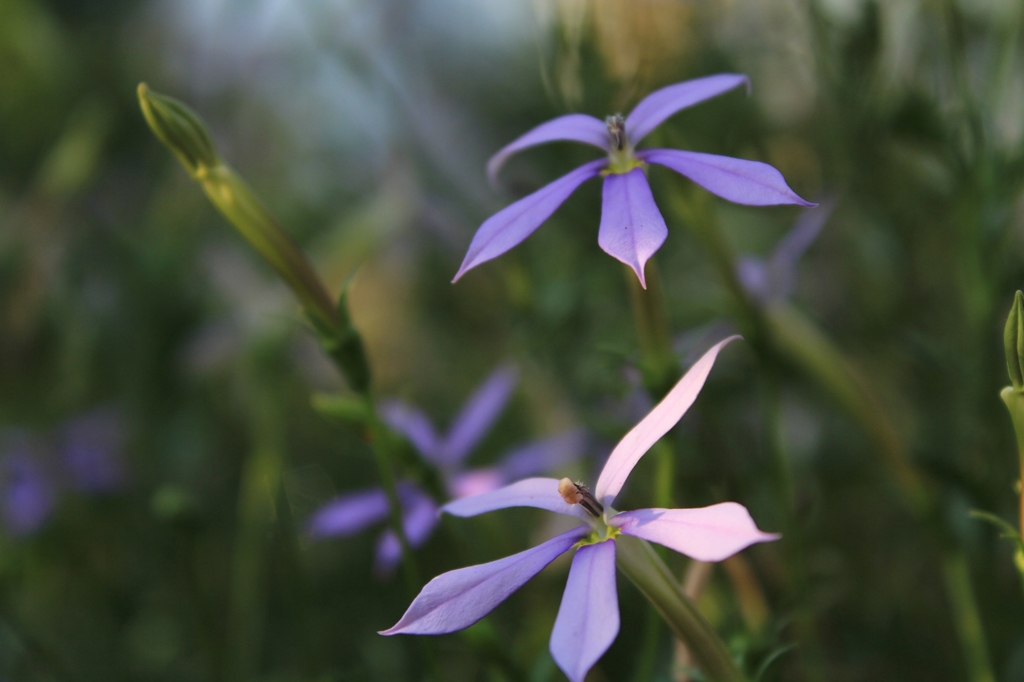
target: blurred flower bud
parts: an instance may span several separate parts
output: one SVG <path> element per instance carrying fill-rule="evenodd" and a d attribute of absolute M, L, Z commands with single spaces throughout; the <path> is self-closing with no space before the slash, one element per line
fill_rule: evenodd
<path fill-rule="evenodd" d="M 1004 346 L 1009 376 L 1014 390 L 1018 392 L 1024 391 L 1024 294 L 1019 289 L 1015 295 L 1004 330 Z"/>
<path fill-rule="evenodd" d="M 137 90 L 139 100 L 145 119 L 154 133 L 175 155 L 193 177 L 197 178 L 207 168 L 217 166 L 220 162 L 205 126 L 197 115 L 182 103 L 172 98 L 156 93 L 149 89 L 145 83 L 140 83 Z"/>

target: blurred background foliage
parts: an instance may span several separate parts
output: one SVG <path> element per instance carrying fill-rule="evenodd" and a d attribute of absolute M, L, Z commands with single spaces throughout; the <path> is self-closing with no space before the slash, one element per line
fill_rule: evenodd
<path fill-rule="evenodd" d="M 649 143 L 761 160 L 779 167 L 797 193 L 823 202 L 820 233 L 801 258 L 771 260 L 774 247 L 802 216 L 795 208 L 750 209 L 712 199 L 661 170 L 650 175 L 671 236 L 656 257 L 672 341 L 683 364 L 732 328 L 748 338 L 723 356 L 695 409 L 670 438 L 671 455 L 642 462 L 622 504 L 697 506 L 734 498 L 750 508 L 760 527 L 786 535 L 712 571 L 699 603 L 739 657 L 765 680 L 1024 680 L 1024 603 L 1009 544 L 968 513 L 975 508 L 1016 520 L 1018 470 L 1011 427 L 997 393 L 1007 382 L 1000 332 L 1014 292 L 1024 284 L 1024 6 L 1017 0 L 488 0 L 3 0 L 0 7 L 0 669 L 2 680 L 420 680 L 435 663 L 444 679 L 561 680 L 546 648 L 568 565 L 558 561 L 489 618 L 463 634 L 429 639 L 379 637 L 411 600 L 399 579 L 373 573 L 374 533 L 313 543 L 302 530 L 311 512 L 335 494 L 377 484 L 372 457 L 358 430 L 313 409 L 311 394 L 346 390 L 281 284 L 224 222 L 145 126 L 134 93 L 140 80 L 189 103 L 208 122 L 219 149 L 309 253 L 333 292 L 353 273 L 352 313 L 366 340 L 377 395 L 405 397 L 445 426 L 474 387 L 501 361 L 514 361 L 523 377 L 512 402 L 470 462 L 492 463 L 511 446 L 582 424 L 592 436 L 586 459 L 562 474 L 592 480 L 609 448 L 647 408 L 627 276 L 596 245 L 598 183 L 587 185 L 520 248 L 449 285 L 476 226 L 495 210 L 591 157 L 576 145 L 548 145 L 511 162 L 499 190 L 488 188 L 482 168 L 489 155 L 526 129 L 563 112 L 624 112 L 655 87 L 724 70 L 750 74 L 753 96 L 731 93 L 676 116 Z M 507 555 L 554 534 L 542 512 L 515 510 L 469 520 L 447 519 L 417 556 L 422 577 Z M 687 680 L 668 632 L 636 590 L 620 579 L 623 631 L 589 680 Z M 665 556 L 682 575 L 687 561 Z"/>

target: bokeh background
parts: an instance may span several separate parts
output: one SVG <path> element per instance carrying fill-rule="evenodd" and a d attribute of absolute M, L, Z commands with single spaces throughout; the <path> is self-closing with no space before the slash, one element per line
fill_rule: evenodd
<path fill-rule="evenodd" d="M 494 366 L 514 362 L 521 376 L 513 400 L 470 459 L 482 467 L 517 445 L 575 427 L 587 429 L 588 444 L 561 474 L 592 481 L 609 449 L 647 407 L 628 274 L 597 247 L 599 183 L 586 184 L 527 243 L 450 285 L 474 230 L 490 213 L 594 156 L 579 145 L 553 144 L 516 157 L 493 189 L 482 172 L 488 156 L 526 129 L 564 112 L 623 112 L 658 86 L 723 71 L 749 74 L 753 93 L 732 92 L 671 118 L 649 143 L 761 160 L 776 165 L 799 194 L 823 203 L 816 211 L 729 206 L 662 169 L 650 177 L 671 236 L 656 257 L 671 339 L 682 366 L 730 330 L 747 336 L 724 353 L 696 407 L 669 439 L 670 455 L 639 465 L 621 506 L 697 506 L 732 499 L 748 506 L 759 526 L 785 535 L 709 572 L 698 603 L 748 670 L 766 680 L 1024 680 L 1024 604 L 1010 544 L 970 510 L 1017 519 L 1019 473 L 1011 427 L 997 391 L 1008 382 L 1000 338 L 1014 290 L 1024 285 L 1024 5 L 1018 0 L 205 0 L 2 0 L 0 24 L 0 680 L 422 680 L 560 680 L 546 647 L 569 565 L 557 561 L 486 620 L 462 634 L 420 640 L 376 635 L 396 621 L 412 598 L 399 577 L 374 570 L 375 532 L 316 542 L 304 531 L 309 515 L 332 496 L 376 485 L 376 467 L 359 429 L 314 407 L 312 395 L 345 394 L 344 382 L 316 344 L 288 291 L 220 216 L 146 127 L 134 93 L 139 81 L 189 103 L 207 122 L 218 147 L 310 255 L 333 292 L 352 276 L 352 314 L 366 341 L 377 395 L 406 399 L 444 427 Z M 512 510 L 474 519 L 447 519 L 417 555 L 421 578 L 514 553 L 555 533 L 543 511 Z M 588 680 L 690 680 L 667 629 L 638 591 L 619 580 L 623 631 Z M 806 249 L 776 250 L 794 225 L 802 225 Z M 665 554 L 674 570 L 694 575 L 683 556 Z"/>

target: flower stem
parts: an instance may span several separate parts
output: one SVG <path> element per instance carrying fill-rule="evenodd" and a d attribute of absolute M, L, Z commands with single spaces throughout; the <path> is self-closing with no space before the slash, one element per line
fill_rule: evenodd
<path fill-rule="evenodd" d="M 1001 391 L 1000 396 L 1006 405 L 1010 415 L 1014 430 L 1018 453 L 1022 484 L 1024 484 L 1024 393 L 1008 386 Z M 1022 489 L 1020 499 L 1019 517 L 1021 534 L 1024 534 L 1024 489 Z"/>
<path fill-rule="evenodd" d="M 640 355 L 640 368 L 645 386 L 655 401 L 663 397 L 677 380 L 679 365 L 671 346 L 669 327 L 660 274 L 655 262 L 651 259 L 646 266 L 646 279 L 648 288 L 644 291 L 631 268 L 625 268 L 624 272 L 629 290 Z"/>
<path fill-rule="evenodd" d="M 397 488 L 397 482 L 388 445 L 388 432 L 373 407 L 372 400 L 368 399 L 369 441 L 378 469 L 379 476 L 388 501 L 390 516 L 390 524 L 398 539 L 402 554 L 402 569 L 407 588 L 412 598 L 417 594 L 420 587 L 419 574 L 410 542 L 404 528 L 401 506 Z"/>
<path fill-rule="evenodd" d="M 986 641 L 981 619 L 973 593 L 967 563 L 962 551 L 955 549 L 946 552 L 943 558 L 943 573 L 947 591 L 954 614 L 954 621 L 964 654 L 969 680 L 973 682 L 996 682 L 988 655 Z"/>
<path fill-rule="evenodd" d="M 616 540 L 618 565 L 623 572 L 651 602 L 663 617 L 676 636 L 685 642 L 700 668 L 711 682 L 744 682 L 745 678 L 734 662 L 726 646 L 683 591 L 665 564 L 646 541 L 620 534 Z"/>

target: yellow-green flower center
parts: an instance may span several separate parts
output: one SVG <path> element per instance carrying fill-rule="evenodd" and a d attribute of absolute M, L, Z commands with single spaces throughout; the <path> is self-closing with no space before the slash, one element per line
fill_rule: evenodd
<path fill-rule="evenodd" d="M 609 164 L 602 172 L 602 176 L 613 174 L 627 174 L 636 168 L 646 166 L 643 162 L 635 157 L 632 146 L 629 141 L 626 131 L 624 117 L 619 113 L 606 118 L 609 136 Z"/>

